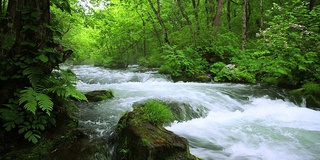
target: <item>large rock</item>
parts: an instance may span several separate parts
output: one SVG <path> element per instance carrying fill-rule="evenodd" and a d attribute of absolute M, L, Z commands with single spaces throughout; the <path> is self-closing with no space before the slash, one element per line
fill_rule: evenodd
<path fill-rule="evenodd" d="M 96 102 L 104 100 L 111 98 L 115 97 L 114 96 L 114 95 L 112 90 L 96 90 L 94 91 L 93 91 L 85 93 L 85 95 L 88 101 L 91 102 Z"/>
<path fill-rule="evenodd" d="M 188 142 L 185 138 L 176 135 L 172 132 L 167 130 L 161 125 L 155 125 L 151 123 L 140 118 L 143 113 L 139 107 L 137 107 L 131 112 L 126 113 L 119 121 L 117 126 L 116 135 L 116 142 L 114 155 L 113 159 L 118 160 L 118 159 L 127 160 L 194 160 L 199 159 L 194 156 L 190 154 Z"/>

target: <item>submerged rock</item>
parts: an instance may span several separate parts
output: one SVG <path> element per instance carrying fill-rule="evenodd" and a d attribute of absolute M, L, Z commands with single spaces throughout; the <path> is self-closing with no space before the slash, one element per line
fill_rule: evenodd
<path fill-rule="evenodd" d="M 96 90 L 94 91 L 93 91 L 85 93 L 85 95 L 88 101 L 91 102 L 96 102 L 104 100 L 111 98 L 115 97 L 114 96 L 114 95 L 112 90 Z"/>
<path fill-rule="evenodd" d="M 125 160 L 197 160 L 198 158 L 192 155 L 189 150 L 189 146 L 188 141 L 184 138 L 174 134 L 173 132 L 167 130 L 161 125 L 156 125 L 145 120 L 140 117 L 144 117 L 141 107 L 136 107 L 133 111 L 125 114 L 119 121 L 117 127 L 116 134 L 116 138 L 115 151 L 113 157 L 116 160 L 120 159 Z"/>

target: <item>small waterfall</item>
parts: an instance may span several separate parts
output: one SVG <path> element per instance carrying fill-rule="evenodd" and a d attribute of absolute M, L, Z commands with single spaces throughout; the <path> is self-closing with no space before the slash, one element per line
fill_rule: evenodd
<path fill-rule="evenodd" d="M 96 138 L 108 138 L 112 133 L 114 128 L 122 114 L 128 111 L 132 111 L 132 104 L 149 99 L 157 99 L 169 102 L 174 102 L 188 105 L 195 111 L 200 108 L 206 108 L 206 114 L 195 118 L 184 121 L 175 122 L 165 128 L 181 136 L 187 138 L 190 144 L 191 152 L 195 155 L 206 160 L 220 159 L 224 160 L 272 160 L 276 159 L 287 160 L 315 160 L 320 158 L 320 112 L 303 107 L 303 101 L 290 96 L 286 91 L 260 85 L 226 84 L 228 83 L 185 83 L 181 82 L 173 83 L 168 76 L 159 74 L 154 71 L 149 71 L 145 69 L 140 70 L 138 66 L 132 66 L 127 70 L 113 70 L 97 67 L 83 65 L 71 67 L 79 79 L 77 86 L 79 90 L 84 92 L 105 89 L 112 89 L 116 97 L 112 99 L 94 103 L 84 103 L 80 105 L 80 129 L 94 140 Z"/>

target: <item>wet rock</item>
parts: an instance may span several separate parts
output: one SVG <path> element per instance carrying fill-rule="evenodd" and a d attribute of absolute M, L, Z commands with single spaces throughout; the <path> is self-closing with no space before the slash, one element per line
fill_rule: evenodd
<path fill-rule="evenodd" d="M 208 109 L 202 106 L 192 107 L 190 104 L 182 102 L 166 100 L 161 100 L 157 99 L 159 100 L 154 100 L 169 107 L 174 116 L 174 120 L 178 121 L 179 122 L 190 120 L 196 118 L 205 117 L 209 111 Z M 140 101 L 133 104 L 133 108 L 142 107 L 143 107 L 146 102 L 147 101 Z"/>
<path fill-rule="evenodd" d="M 88 101 L 91 102 L 96 102 L 104 100 L 111 98 L 115 97 L 114 96 L 113 91 L 111 90 L 97 90 L 93 91 L 85 93 L 85 97 L 86 96 Z"/>
<path fill-rule="evenodd" d="M 117 127 L 116 134 L 116 138 L 115 151 L 113 157 L 116 160 L 120 159 L 125 160 L 194 160 L 199 159 L 191 154 L 190 154 L 188 141 L 184 138 L 174 134 L 173 132 L 167 130 L 161 125 L 155 125 L 147 121 L 145 121 L 140 118 L 142 113 L 140 107 L 137 107 L 131 112 L 126 113 L 119 121 Z"/>

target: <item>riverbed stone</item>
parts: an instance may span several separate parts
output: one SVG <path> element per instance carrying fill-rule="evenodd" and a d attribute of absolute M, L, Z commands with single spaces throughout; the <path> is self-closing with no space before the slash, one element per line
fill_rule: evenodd
<path fill-rule="evenodd" d="M 114 95 L 112 90 L 96 90 L 94 91 L 93 91 L 85 93 L 85 95 L 88 101 L 91 102 L 96 102 L 104 100 L 111 98 L 115 97 L 114 96 Z"/>
<path fill-rule="evenodd" d="M 191 154 L 189 150 L 189 146 L 188 141 L 184 138 L 177 135 L 172 132 L 167 130 L 161 125 L 155 125 L 151 123 L 140 118 L 142 113 L 140 108 L 138 107 L 131 112 L 127 112 L 124 116 L 122 116 L 118 123 L 116 133 L 116 142 L 115 146 L 114 159 L 133 160 L 197 160 L 198 158 Z"/>

